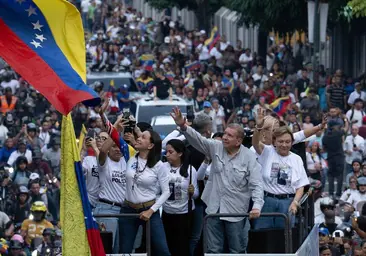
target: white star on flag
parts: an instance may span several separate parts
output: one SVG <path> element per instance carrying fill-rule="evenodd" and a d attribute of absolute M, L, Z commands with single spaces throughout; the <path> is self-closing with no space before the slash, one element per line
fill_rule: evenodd
<path fill-rule="evenodd" d="M 37 15 L 36 10 L 35 8 L 34 8 L 30 5 L 28 9 L 25 9 L 26 12 L 28 12 L 28 16 L 29 18 L 32 14 Z"/>
<path fill-rule="evenodd" d="M 40 40 L 42 43 L 44 40 L 48 40 L 43 36 L 43 34 L 40 35 L 36 34 L 36 39 Z"/>
<path fill-rule="evenodd" d="M 40 45 L 42 44 L 33 40 L 33 41 L 30 43 L 36 47 L 34 48 L 43 47 Z"/>
<path fill-rule="evenodd" d="M 39 20 L 35 23 L 33 23 L 31 24 L 35 27 L 32 29 L 36 29 L 40 31 L 42 30 L 40 29 L 44 26 L 42 25 L 40 25 Z"/>
<path fill-rule="evenodd" d="M 21 4 L 26 1 L 24 0 L 14 0 L 18 3 Z"/>

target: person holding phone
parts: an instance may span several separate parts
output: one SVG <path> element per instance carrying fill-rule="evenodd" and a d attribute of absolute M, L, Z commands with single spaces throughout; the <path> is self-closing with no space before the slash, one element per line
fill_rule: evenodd
<path fill-rule="evenodd" d="M 98 158 L 98 171 L 100 182 L 99 200 L 96 205 L 94 213 L 97 214 L 119 214 L 125 198 L 126 184 L 126 161 L 121 152 L 119 146 L 117 146 L 110 136 L 104 142 L 99 152 Z M 107 230 L 113 232 L 113 253 L 119 253 L 119 239 L 118 218 L 98 218 L 98 222 L 103 222 Z"/>
<path fill-rule="evenodd" d="M 252 143 L 256 152 L 259 156 L 258 161 L 262 167 L 262 171 L 264 191 L 264 201 L 263 212 L 278 212 L 286 214 L 291 213 L 294 215 L 298 212 L 299 203 L 304 191 L 304 187 L 310 184 L 301 157 L 289 151 L 294 143 L 294 137 L 289 127 L 283 126 L 276 129 L 273 133 L 273 145 L 266 145 L 261 141 L 260 132 L 264 126 L 264 116 L 265 110 L 259 108 L 257 115 L 257 125 L 253 134 Z M 263 218 L 255 222 L 255 229 L 274 228 L 284 228 L 284 220 L 280 218 Z M 293 216 L 292 223 L 296 220 Z"/>
<path fill-rule="evenodd" d="M 152 251 L 153 255 L 166 256 L 171 256 L 167 243 L 163 224 L 159 214 L 159 209 L 166 201 L 170 197 L 169 182 L 169 169 L 160 161 L 161 157 L 162 143 L 160 136 L 155 132 L 151 130 L 147 130 L 140 134 L 135 144 L 135 148 L 139 152 L 127 162 L 126 180 L 126 187 L 125 200 L 121 209 L 121 213 L 136 213 L 140 215 L 139 219 L 132 217 L 121 218 L 119 223 L 120 227 L 121 235 L 120 243 L 121 253 L 131 253 L 133 250 L 134 243 L 139 226 L 144 225 L 144 221 L 150 221 L 151 229 L 151 235 Z M 157 197 L 157 187 L 160 187 L 161 193 L 160 197 Z"/>
<path fill-rule="evenodd" d="M 183 141 L 176 139 L 172 139 L 167 143 L 166 152 L 167 162 L 163 164 L 170 170 L 169 175 L 169 186 L 171 194 L 167 201 L 163 205 L 163 209 L 162 218 L 167 239 L 168 246 L 170 251 L 173 256 L 189 256 L 189 249 L 192 221 L 192 212 L 195 208 L 194 199 L 198 198 L 199 192 L 197 182 L 197 178 L 196 169 L 189 165 L 189 153 Z M 192 203 L 188 203 L 190 199 Z"/>

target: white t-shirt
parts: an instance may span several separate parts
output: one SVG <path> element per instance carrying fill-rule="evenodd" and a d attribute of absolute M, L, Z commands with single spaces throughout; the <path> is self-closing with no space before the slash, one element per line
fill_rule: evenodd
<path fill-rule="evenodd" d="M 348 199 L 347 202 L 353 205 L 353 206 L 357 211 L 358 207 L 357 209 L 357 204 L 362 201 L 366 201 L 366 193 L 362 194 L 358 191 L 356 193 L 352 193 Z"/>
<path fill-rule="evenodd" d="M 50 136 L 49 132 L 40 132 L 39 136 L 38 136 L 41 141 L 44 144 L 42 145 L 47 145 L 50 141 L 51 136 Z"/>
<path fill-rule="evenodd" d="M 166 213 L 171 214 L 184 214 L 188 212 L 188 199 L 189 201 L 188 193 L 188 189 L 190 178 L 190 166 L 188 169 L 188 174 L 187 178 L 180 175 L 180 168 L 174 168 L 167 162 L 162 164 L 166 167 L 166 170 L 168 170 L 169 182 L 170 196 L 167 201 L 163 205 L 163 209 Z M 196 171 L 194 167 L 192 167 L 192 181 L 191 179 L 192 184 L 195 188 L 194 194 L 192 198 L 192 209 L 195 209 L 194 203 L 194 199 L 198 197 L 199 193 L 197 182 L 197 176 Z"/>
<path fill-rule="evenodd" d="M 357 191 L 359 190 L 354 189 L 356 190 L 351 189 L 347 189 L 347 190 L 343 192 L 342 197 L 341 195 L 340 200 L 346 202 L 350 197 L 352 195 L 359 192 Z"/>
<path fill-rule="evenodd" d="M 127 164 L 126 181 L 127 186 L 126 189 L 126 200 L 136 204 L 141 203 L 147 202 L 152 200 L 156 200 L 155 204 L 150 208 L 155 212 L 161 207 L 170 196 L 169 183 L 169 171 L 167 167 L 160 161 L 151 168 L 147 166 L 147 160 L 139 157 L 131 157 Z M 159 186 L 161 190 L 161 195 L 157 200 L 157 193 Z"/>
<path fill-rule="evenodd" d="M 98 162 L 99 167 L 98 169 L 100 180 L 100 189 L 99 198 L 107 200 L 116 203 L 122 204 L 125 198 L 126 184 L 126 163 L 124 158 L 122 156 L 119 162 L 116 162 L 112 160 L 107 156 L 105 163 L 101 166 Z"/>
<path fill-rule="evenodd" d="M 361 94 L 359 93 L 355 90 L 356 91 L 353 91 L 350 95 L 348 99 L 348 104 L 353 105 L 355 100 L 358 98 L 360 98 L 364 101 L 366 101 L 366 93 L 362 91 L 361 90 Z"/>
<path fill-rule="evenodd" d="M 19 82 L 17 80 L 13 79 L 14 80 L 11 80 L 8 82 L 5 81 L 1 82 L 1 86 L 4 90 L 5 89 L 9 87 L 12 89 L 12 93 L 14 94 L 16 93 L 16 89 L 20 88 L 19 87 Z"/>
<path fill-rule="evenodd" d="M 81 3 L 81 8 L 83 13 L 88 13 L 89 8 L 90 4 L 90 1 L 88 0 L 83 0 Z"/>
<path fill-rule="evenodd" d="M 241 54 L 239 58 L 239 63 L 240 61 L 241 66 L 245 68 L 247 66 L 248 62 L 252 61 L 253 59 L 253 58 L 250 54 L 249 58 L 244 52 L 243 54 Z M 245 64 L 243 63 L 246 62 Z"/>
<path fill-rule="evenodd" d="M 86 189 L 88 193 L 88 197 L 91 204 L 95 207 L 97 203 L 99 198 L 100 185 L 97 158 L 94 156 L 86 156 L 83 160 L 82 165 L 86 183 Z"/>
<path fill-rule="evenodd" d="M 28 164 L 32 163 L 32 151 L 31 151 L 27 149 L 26 148 L 26 152 L 25 153 L 21 153 L 17 150 L 11 153 L 8 160 L 7 164 L 11 166 L 15 163 L 17 158 L 20 156 L 25 156 L 27 158 Z"/>
<path fill-rule="evenodd" d="M 264 191 L 277 195 L 282 194 L 295 194 L 297 189 L 305 186 L 309 184 L 309 180 L 305 171 L 301 157 L 291 152 L 290 152 L 288 156 L 283 156 L 279 155 L 273 145 L 265 145 L 261 155 L 257 158 L 262 167 L 263 183 Z"/>
<path fill-rule="evenodd" d="M 199 46 L 198 44 L 197 50 L 199 54 L 199 60 L 201 61 L 205 61 L 209 59 L 210 59 L 211 56 L 210 56 L 208 47 L 202 44 L 200 44 Z"/>
<path fill-rule="evenodd" d="M 352 123 L 354 121 L 358 121 L 355 124 L 359 127 L 363 126 L 362 125 L 362 119 L 365 114 L 362 110 L 353 109 L 351 109 L 347 111 L 346 116 L 349 122 Z M 353 116 L 352 114 L 353 111 Z M 352 121 L 351 119 L 352 116 Z"/>

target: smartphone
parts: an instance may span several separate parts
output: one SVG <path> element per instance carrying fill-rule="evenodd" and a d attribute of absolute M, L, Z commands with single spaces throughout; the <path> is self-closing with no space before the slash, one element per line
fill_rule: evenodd
<path fill-rule="evenodd" d="M 123 119 L 129 119 L 130 115 L 130 111 L 129 108 L 124 108 L 123 111 Z"/>
<path fill-rule="evenodd" d="M 194 119 L 195 115 L 194 117 L 194 112 L 193 107 L 194 106 L 190 105 L 186 107 L 187 114 L 187 118 L 188 122 L 191 122 L 192 123 Z"/>
<path fill-rule="evenodd" d="M 87 133 L 86 138 L 95 138 L 96 134 L 95 130 L 93 129 L 89 129 Z"/>

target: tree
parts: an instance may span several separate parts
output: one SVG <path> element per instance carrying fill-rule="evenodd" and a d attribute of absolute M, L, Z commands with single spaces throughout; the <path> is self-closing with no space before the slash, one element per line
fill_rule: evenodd
<path fill-rule="evenodd" d="M 352 16 L 357 18 L 362 17 L 366 17 L 366 1 L 364 0 L 353 0 L 348 2 L 347 6 L 351 7 L 352 12 Z"/>
<path fill-rule="evenodd" d="M 198 21 L 199 27 L 201 29 L 209 30 L 211 26 L 211 18 L 214 13 L 223 5 L 224 0 L 147 0 L 148 3 L 153 7 L 159 10 L 163 10 L 169 8 L 176 7 L 180 9 L 187 8 L 190 10 L 194 11 Z"/>
<path fill-rule="evenodd" d="M 307 16 L 307 0 L 231 0 L 227 0 L 226 4 L 229 8 L 242 14 L 241 21 L 247 24 L 258 24 L 263 31 L 269 32 L 273 30 L 282 34 L 294 32 L 296 30 L 305 31 L 308 29 Z M 333 21 L 338 21 L 338 11 L 347 4 L 347 0 L 328 0 L 329 6 L 329 21 L 331 25 Z M 357 0 L 360 1 L 364 0 Z"/>

